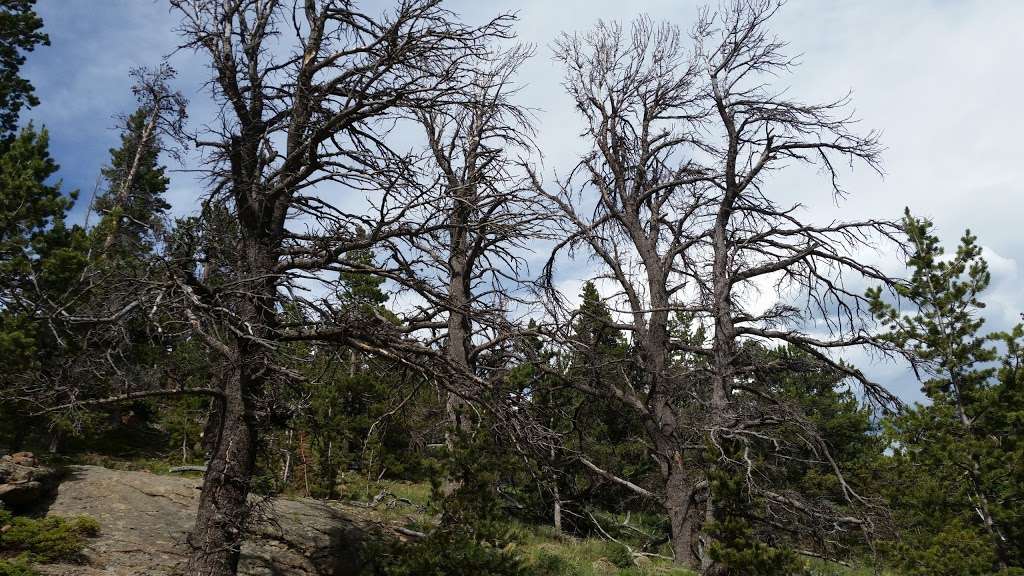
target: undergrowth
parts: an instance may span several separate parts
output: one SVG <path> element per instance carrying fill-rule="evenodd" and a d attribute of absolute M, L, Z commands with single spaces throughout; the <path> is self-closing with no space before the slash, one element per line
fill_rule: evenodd
<path fill-rule="evenodd" d="M 0 508 L 0 576 L 34 576 L 37 572 L 31 567 L 35 564 L 60 563 L 80 563 L 84 561 L 82 553 L 88 538 L 97 536 L 99 532 L 99 525 L 96 520 L 88 517 L 65 518 L 55 517 L 35 518 L 23 516 L 16 516 Z"/>

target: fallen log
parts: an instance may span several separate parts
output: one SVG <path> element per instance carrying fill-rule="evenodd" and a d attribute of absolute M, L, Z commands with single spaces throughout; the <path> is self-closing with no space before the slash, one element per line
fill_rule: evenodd
<path fill-rule="evenodd" d="M 182 466 L 174 467 L 169 470 L 170 473 L 197 472 L 201 472 L 205 473 L 207 471 L 207 467 L 205 465 L 201 466 L 194 466 Z"/>

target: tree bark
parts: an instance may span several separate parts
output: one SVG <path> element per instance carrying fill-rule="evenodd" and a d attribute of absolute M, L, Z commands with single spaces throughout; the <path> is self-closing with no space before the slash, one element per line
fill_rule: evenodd
<path fill-rule="evenodd" d="M 713 260 L 712 265 L 712 294 L 711 313 L 714 324 L 714 332 L 712 350 L 712 364 L 710 418 L 710 442 L 717 446 L 716 431 L 727 427 L 730 419 L 730 400 L 732 392 L 737 334 L 733 316 L 732 296 L 733 278 L 730 263 L 732 258 L 729 229 L 735 203 L 742 191 L 736 177 L 738 146 L 736 131 L 722 98 L 716 97 L 716 103 L 728 133 L 728 143 L 725 167 L 726 189 L 718 207 L 715 223 L 712 233 Z M 708 541 L 704 541 L 701 552 L 701 573 L 705 575 L 718 574 L 719 569 L 707 552 Z M 718 515 L 714 495 L 709 491 L 705 504 L 705 523 L 714 522 Z M 717 80 L 713 79 L 716 96 L 720 94 L 716 84 Z"/>
<path fill-rule="evenodd" d="M 247 501 L 255 465 L 257 435 L 250 399 L 246 391 L 258 375 L 252 373 L 242 362 L 236 375 L 232 375 L 225 384 L 225 396 L 221 422 L 204 479 L 195 525 L 188 539 L 192 552 L 186 572 L 193 576 L 228 576 L 236 574 L 248 508 Z"/>
<path fill-rule="evenodd" d="M 463 185 L 453 185 L 451 191 L 454 195 L 450 216 L 450 242 L 448 263 L 449 273 L 447 330 L 448 336 L 446 354 L 449 361 L 459 374 L 469 374 L 471 370 L 470 355 L 472 325 L 470 315 L 470 270 L 468 240 L 468 195 Z M 458 435 L 472 433 L 473 425 L 468 413 L 468 405 L 465 400 L 455 393 L 448 391 L 446 406 L 448 422 L 446 433 L 446 444 L 449 451 L 453 450 Z M 460 489 L 460 483 L 449 478 L 445 479 L 442 493 L 449 495 Z"/>
<path fill-rule="evenodd" d="M 664 480 L 664 507 L 670 518 L 671 540 L 675 564 L 692 569 L 697 567 L 700 563 L 694 547 L 694 537 L 700 526 L 695 517 L 692 505 L 695 481 L 692 470 L 687 470 L 676 440 L 679 424 L 669 391 L 670 384 L 665 378 L 669 348 L 668 313 L 671 303 L 665 287 L 665 273 L 656 264 L 661 260 L 651 247 L 644 256 L 653 311 L 650 316 L 645 351 L 645 369 L 652 419 L 647 425 L 648 432 L 658 449 Z"/>
<path fill-rule="evenodd" d="M 562 534 L 562 524 L 561 501 L 556 488 L 555 492 L 553 508 L 553 522 L 554 528 L 557 534 Z"/>
<path fill-rule="evenodd" d="M 671 472 L 666 484 L 665 497 L 665 508 L 670 519 L 671 537 L 671 543 L 675 564 L 695 569 L 700 563 L 695 545 L 694 539 L 699 527 L 695 521 L 693 502 L 694 491 L 686 473 L 680 470 Z"/>
<path fill-rule="evenodd" d="M 239 317 L 246 320 L 251 333 L 236 335 L 226 359 L 230 368 L 223 383 L 223 398 L 210 458 L 204 480 L 195 524 L 188 538 L 192 551 L 186 572 L 191 576 L 232 576 L 236 574 L 248 513 L 248 498 L 255 469 L 256 453 L 259 439 L 255 413 L 255 400 L 266 387 L 271 359 L 262 343 L 273 330 L 276 321 L 273 305 L 277 285 L 265 272 L 272 269 L 272 245 L 266 236 L 253 232 L 239 241 L 244 260 L 239 267 L 245 272 L 241 284 L 249 287 L 234 303 Z"/>

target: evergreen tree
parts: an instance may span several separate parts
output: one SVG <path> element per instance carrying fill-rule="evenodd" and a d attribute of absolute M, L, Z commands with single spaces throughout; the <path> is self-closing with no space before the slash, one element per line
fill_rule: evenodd
<path fill-rule="evenodd" d="M 594 391 L 606 390 L 605 381 L 635 380 L 635 367 L 628 344 L 593 282 L 587 281 L 582 287 L 579 306 L 573 315 L 569 346 L 558 353 L 545 352 L 541 340 L 528 340 L 523 344 L 532 348 L 521 355 L 532 360 L 514 368 L 507 379 L 516 396 L 527 398 L 534 418 L 559 438 L 558 444 L 536 454 L 536 465 L 546 492 L 531 504 L 535 519 L 553 520 L 559 529 L 584 534 L 594 530 L 587 519 L 587 511 L 643 511 L 652 503 L 640 501 L 636 493 L 592 471 L 584 462 L 620 477 L 640 482 L 655 472 L 645 444 L 636 434 L 639 424 L 632 413 L 622 411 L 615 401 L 597 394 L 585 394 L 569 382 L 577 382 Z M 529 488 L 538 484 L 534 478 L 524 478 L 521 484 Z M 529 330 L 536 330 L 536 324 L 530 324 Z"/>
<path fill-rule="evenodd" d="M 874 312 L 890 330 L 888 337 L 918 358 L 917 369 L 930 404 L 915 406 L 888 423 L 894 449 L 894 488 L 892 497 L 904 535 L 897 549 L 899 559 L 910 574 L 961 574 L 1022 573 L 1024 558 L 1024 456 L 1020 442 L 1024 412 L 1020 371 L 1022 326 L 1008 333 L 984 334 L 981 295 L 990 283 L 990 274 L 975 237 L 967 231 L 953 257 L 946 257 L 930 222 L 912 217 L 908 211 L 903 224 L 916 249 L 909 263 L 915 272 L 898 294 L 917 305 L 916 313 L 903 314 L 882 299 L 881 290 L 870 291 Z"/>
<path fill-rule="evenodd" d="M 737 381 L 743 391 L 737 394 L 737 405 L 751 406 L 748 398 L 773 397 L 779 405 L 772 418 L 781 419 L 779 436 L 802 439 L 800 443 L 782 444 L 767 435 L 741 443 L 726 437 L 709 453 L 714 460 L 707 463 L 711 495 L 720 514 L 708 525 L 708 553 L 726 575 L 763 574 L 785 575 L 803 573 L 798 550 L 835 558 L 859 556 L 863 551 L 861 530 L 868 521 L 878 530 L 884 529 L 885 511 L 880 498 L 867 496 L 878 492 L 880 463 L 884 446 L 872 421 L 872 411 L 861 403 L 847 385 L 848 374 L 796 347 L 766 348 L 761 342 L 749 341 L 740 346 L 738 364 L 751 367 Z M 851 523 L 822 520 L 837 517 L 857 520 Z M 758 464 L 755 482 L 749 480 L 754 462 Z M 764 486 L 768 490 L 751 490 L 751 486 Z M 792 497 L 800 494 L 799 506 Z"/>
<path fill-rule="evenodd" d="M 47 132 L 29 125 L 8 141 L 0 143 L 0 357 L 5 359 L 4 371 L 0 376 L 0 421 L 11 429 L 1 431 L 13 434 L 12 446 L 20 444 L 30 430 L 40 428 L 25 417 L 28 410 L 13 398 L 17 383 L 25 383 L 47 374 L 55 376 L 63 369 L 64 349 L 77 347 L 78 342 L 61 337 L 41 320 L 54 305 L 65 298 L 69 286 L 73 286 L 85 264 L 87 239 L 83 228 L 65 225 L 65 215 L 72 206 L 76 193 L 62 194 L 59 182 L 51 183 L 58 167 L 49 153 Z"/>
<path fill-rule="evenodd" d="M 110 150 L 110 164 L 102 169 L 101 173 L 108 185 L 107 190 L 95 200 L 94 209 L 104 216 L 99 228 L 100 234 L 108 248 L 116 243 L 120 252 L 131 254 L 148 252 L 155 241 L 154 232 L 160 228 L 161 220 L 170 206 L 164 198 L 169 182 L 164 166 L 159 164 L 159 155 L 162 150 L 162 142 L 157 136 L 147 131 L 147 125 L 153 114 L 147 107 L 140 107 L 126 119 L 121 136 L 121 146 Z"/>
<path fill-rule="evenodd" d="M 37 105 L 38 101 L 31 83 L 20 75 L 20 70 L 26 59 L 25 53 L 30 52 L 38 45 L 49 45 L 49 37 L 42 31 L 43 21 L 34 11 L 35 0 L 5 0 L 0 6 L 0 143 L 10 139 L 16 131 L 19 115 L 23 107 Z"/>
<path fill-rule="evenodd" d="M 34 11 L 34 0 L 10 0 L 0 5 L 0 357 L 4 358 L 4 369 L 0 375 L 0 429 L 0 434 L 13 436 L 12 444 L 19 444 L 29 430 L 37 427 L 27 419 L 25 407 L 13 399 L 15 383 L 45 372 L 59 370 L 61 354 L 54 354 L 57 346 L 75 343 L 60 340 L 53 330 L 46 330 L 40 321 L 44 309 L 62 297 L 84 266 L 85 234 L 81 228 L 65 226 L 65 218 L 76 196 L 76 192 L 62 193 L 59 182 L 52 182 L 58 166 L 50 155 L 48 132 L 44 129 L 37 129 L 31 124 L 17 131 L 20 112 L 26 107 L 38 104 L 31 83 L 20 75 L 26 54 L 38 46 L 50 43 L 42 29 L 42 20 Z"/>
<path fill-rule="evenodd" d="M 5 331 L 0 336 L 0 352 L 6 352 L 5 358 L 24 359 L 32 351 L 24 329 L 13 329 L 12 324 L 22 324 L 24 320 L 14 321 L 10 316 L 23 312 L 14 309 L 26 303 L 18 297 L 24 296 L 33 266 L 46 251 L 54 249 L 66 232 L 63 218 L 71 207 L 75 195 L 62 196 L 59 184 L 50 183 L 58 167 L 49 154 L 49 136 L 45 129 L 39 130 L 31 125 L 17 131 L 17 121 L 23 108 L 40 104 L 31 83 L 20 75 L 28 53 L 40 44 L 49 45 L 49 38 L 42 32 L 43 21 L 35 11 L 35 0 L 11 0 L 0 5 L 0 311 L 4 316 Z"/>
<path fill-rule="evenodd" d="M 30 125 L 8 142 L 0 145 L 4 149 L 0 154 L 0 355 L 8 360 L 4 371 L 9 375 L 37 366 L 42 352 L 40 340 L 53 336 L 41 330 L 36 317 L 49 299 L 59 299 L 65 288 L 71 284 L 84 264 L 84 233 L 77 227 L 66 227 L 65 216 L 72 205 L 76 193 L 62 194 L 59 183 L 49 183 L 58 168 L 48 151 L 48 135 L 45 129 L 38 131 Z"/>
<path fill-rule="evenodd" d="M 292 424 L 292 442 L 310 462 L 301 470 L 313 496 L 336 498 L 339 475 L 347 470 L 358 470 L 360 474 L 375 477 L 383 473 L 390 478 L 417 479 L 422 473 L 422 454 L 416 454 L 412 444 L 412 430 L 418 426 L 429 427 L 408 412 L 392 415 L 384 422 L 374 425 L 410 393 L 415 394 L 414 383 L 392 363 L 384 359 L 367 357 L 356 350 L 342 346 L 298 344 L 289 352 L 294 358 L 313 358 L 297 368 L 308 376 L 301 392 L 303 408 L 300 417 Z M 355 271 L 343 271 L 337 312 L 350 316 L 352 322 L 358 322 L 370 315 L 393 319 L 394 315 L 384 306 L 389 296 L 382 290 L 383 280 L 375 276 Z M 359 250 L 348 254 L 348 261 L 357 266 L 371 267 L 375 264 L 371 250 Z"/>
<path fill-rule="evenodd" d="M 40 320 L 41 313 L 51 300 L 59 300 L 84 264 L 84 232 L 76 227 L 68 228 L 63 221 L 75 195 L 62 195 L 59 183 L 49 183 L 58 167 L 49 154 L 47 131 L 37 131 L 30 125 L 9 141 L 0 143 L 0 357 L 5 361 L 0 375 L 0 440 L 15 448 L 20 447 L 30 431 L 41 427 L 27 416 L 28 410 L 13 392 L 16 385 L 45 371 L 52 371 L 60 366 L 60 354 L 56 353 L 60 344 Z"/>
<path fill-rule="evenodd" d="M 765 536 L 753 520 L 763 503 L 752 497 L 746 489 L 743 474 L 720 467 L 714 467 L 709 475 L 710 485 L 710 497 L 714 498 L 719 512 L 715 520 L 709 523 L 707 530 L 710 540 L 708 555 L 719 565 L 717 574 L 724 576 L 791 576 L 802 572 L 803 564 L 792 550 L 784 546 L 774 546 L 765 542 Z"/>
<path fill-rule="evenodd" d="M 760 351 L 771 359 L 760 364 L 776 368 L 762 371 L 756 377 L 776 393 L 781 400 L 790 404 L 799 416 L 799 420 L 809 423 L 826 444 L 830 455 L 843 475 L 843 481 L 850 483 L 859 494 L 877 494 L 879 477 L 885 445 L 871 408 L 861 402 L 847 383 L 847 375 L 801 351 L 791 347 L 781 347 L 776 349 Z M 798 459 L 791 459 L 782 468 L 783 477 L 778 485 L 794 487 L 803 493 L 834 502 L 843 502 L 841 481 L 831 467 L 814 466 Z"/>
<path fill-rule="evenodd" d="M 573 438 L 570 443 L 571 448 L 592 461 L 600 467 L 621 477 L 642 481 L 650 475 L 656 473 L 645 442 L 636 432 L 642 428 L 632 411 L 623 411 L 619 405 L 607 398 L 584 395 L 577 391 L 566 390 L 565 394 L 574 399 L 576 404 L 571 411 Z M 631 356 L 632 352 L 621 330 L 615 326 L 609 307 L 597 290 L 593 282 L 588 281 L 582 286 L 581 300 L 572 329 L 573 342 L 568 373 L 568 378 L 586 381 L 592 390 L 607 390 L 604 380 L 627 381 L 640 386 L 640 380 L 635 373 L 637 365 Z M 580 480 L 588 480 L 578 488 L 590 491 L 589 500 L 613 510 L 623 510 L 624 504 L 635 505 L 636 495 L 623 487 L 587 473 Z"/>
<path fill-rule="evenodd" d="M 343 284 L 341 298 L 342 309 L 367 314 L 380 313 L 385 311 L 382 305 L 387 302 L 388 296 L 381 288 L 384 283 L 384 278 L 371 274 L 347 270 L 340 273 Z M 349 252 L 349 260 L 352 264 L 368 267 L 372 267 L 374 260 L 372 251 L 365 249 Z"/>
<path fill-rule="evenodd" d="M 25 305 L 25 300 L 18 300 L 18 296 L 25 296 L 32 288 L 29 284 L 32 271 L 43 257 L 59 248 L 67 233 L 63 218 L 71 206 L 75 195 L 63 195 L 58 184 L 49 184 L 58 167 L 48 150 L 48 134 L 45 129 L 38 131 L 31 124 L 11 140 L 0 145 L 0 296 L 4 312 L 10 312 L 16 307 Z"/>
<path fill-rule="evenodd" d="M 621 347 L 623 340 L 621 331 L 614 326 L 610 311 L 598 292 L 595 284 L 591 281 L 586 281 L 583 286 L 580 296 L 581 300 L 573 327 L 574 338 L 578 344 L 577 348 L 582 354 L 579 360 L 584 361 L 596 359 L 608 351 L 617 347 Z"/>

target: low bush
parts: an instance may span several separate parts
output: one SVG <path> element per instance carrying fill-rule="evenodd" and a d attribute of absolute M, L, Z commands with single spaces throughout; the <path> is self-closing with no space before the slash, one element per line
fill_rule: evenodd
<path fill-rule="evenodd" d="M 460 531 L 438 529 L 420 541 L 399 546 L 377 556 L 375 565 L 367 571 L 374 576 L 474 576 L 485 574 L 492 576 L 525 576 L 531 573 L 526 571 L 524 563 L 511 548 L 496 546 L 479 541 Z"/>
<path fill-rule="evenodd" d="M 5 560 L 0 559 L 0 576 L 38 576 L 39 573 L 33 569 L 29 563 L 24 558 L 13 558 L 15 559 Z"/>
<path fill-rule="evenodd" d="M 79 562 L 83 560 L 81 553 L 86 544 L 86 538 L 98 536 L 99 524 L 93 518 L 81 517 L 69 519 L 56 517 L 36 518 L 16 516 L 5 510 L 0 510 L 0 558 L 6 559 L 5 564 L 0 570 L 0 576 L 7 576 L 11 574 L 31 574 L 25 571 L 30 563 Z"/>

